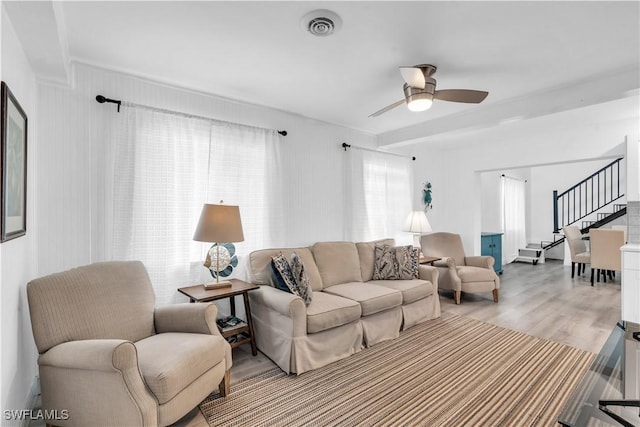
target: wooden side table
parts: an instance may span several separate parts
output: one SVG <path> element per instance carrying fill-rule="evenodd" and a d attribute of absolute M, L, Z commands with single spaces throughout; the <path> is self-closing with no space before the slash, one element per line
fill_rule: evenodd
<path fill-rule="evenodd" d="M 231 328 L 226 328 L 220 331 L 225 340 L 230 337 L 237 336 L 237 340 L 230 343 L 232 348 L 234 348 L 246 343 L 251 343 L 253 357 L 257 355 L 257 351 L 248 295 L 248 291 L 258 289 L 260 286 L 236 279 L 230 279 L 232 286 L 218 289 L 206 290 L 203 285 L 198 285 L 180 288 L 179 287 L 178 291 L 188 297 L 192 303 L 199 302 L 209 302 L 226 298 L 230 298 L 230 305 L 231 315 L 235 316 L 236 312 L 234 296 L 238 295 L 242 295 L 247 319 L 246 323 L 241 323 Z"/>
<path fill-rule="evenodd" d="M 439 257 L 424 256 L 419 259 L 419 263 L 425 265 L 433 265 L 434 262 L 443 259 Z"/>

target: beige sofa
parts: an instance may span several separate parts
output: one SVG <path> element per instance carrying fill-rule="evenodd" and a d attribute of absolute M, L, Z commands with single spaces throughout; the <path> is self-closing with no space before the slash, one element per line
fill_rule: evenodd
<path fill-rule="evenodd" d="M 253 283 L 260 285 L 260 289 L 249 294 L 258 348 L 286 372 L 299 374 L 325 365 L 360 351 L 363 347 L 398 337 L 400 331 L 420 323 L 440 316 L 440 306 L 437 289 L 438 271 L 435 267 L 419 266 L 419 279 L 405 280 L 373 280 L 375 243 L 394 245 L 392 238 L 375 242 L 320 242 L 310 247 L 259 250 L 250 254 L 250 271 Z M 292 252 L 296 252 L 302 260 L 313 291 L 313 300 L 307 307 L 301 298 L 273 287 L 274 277 L 271 267 L 271 258 L 280 253 L 289 259 Z"/>

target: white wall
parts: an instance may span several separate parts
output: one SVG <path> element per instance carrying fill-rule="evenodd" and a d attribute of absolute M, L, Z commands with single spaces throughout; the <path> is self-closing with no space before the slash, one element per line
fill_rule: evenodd
<path fill-rule="evenodd" d="M 446 209 L 446 193 L 444 190 L 446 177 L 445 172 L 447 167 L 444 163 L 444 154 L 439 149 L 433 149 L 428 151 L 420 150 L 416 145 L 403 150 L 407 155 L 416 156 L 416 160 L 413 164 L 414 170 L 413 172 L 414 180 L 413 196 L 414 210 L 424 210 L 423 195 L 423 190 L 427 182 L 432 183 L 432 208 L 425 212 L 431 226 L 434 231 L 442 231 L 442 225 L 445 221 Z"/>
<path fill-rule="evenodd" d="M 6 82 L 28 117 L 27 186 L 27 235 L 0 244 L 0 287 L 2 312 L 1 313 L 1 385 L 0 398 L 2 409 L 23 409 L 28 400 L 31 384 L 37 372 L 36 363 L 36 351 L 31 332 L 25 286 L 28 281 L 36 276 L 36 261 L 33 253 L 38 240 L 34 225 L 34 217 L 38 204 L 36 197 L 35 172 L 37 168 L 37 151 L 38 143 L 36 127 L 37 122 L 36 103 L 37 89 L 35 76 L 26 58 L 10 21 L 2 4 L 1 21 L 1 54 L 2 58 L 1 71 L 2 81 Z M 3 425 L 14 424 L 3 420 Z"/>
<path fill-rule="evenodd" d="M 482 226 L 482 185 L 481 172 L 514 169 L 557 163 L 609 158 L 617 155 L 624 156 L 624 137 L 638 128 L 637 97 L 634 117 L 632 113 L 625 118 L 599 122 L 587 121 L 579 122 L 580 111 L 572 111 L 510 124 L 494 129 L 449 138 L 418 146 L 407 147 L 403 151 L 417 155 L 415 182 L 421 182 L 428 178 L 437 183 L 438 197 L 436 201 L 438 206 L 437 225 L 434 230 L 461 233 L 466 252 L 472 254 L 480 254 L 480 234 Z M 592 109 L 606 109 L 606 105 L 585 108 L 585 117 L 591 117 Z M 428 171 L 432 161 L 437 158 L 440 166 Z"/>

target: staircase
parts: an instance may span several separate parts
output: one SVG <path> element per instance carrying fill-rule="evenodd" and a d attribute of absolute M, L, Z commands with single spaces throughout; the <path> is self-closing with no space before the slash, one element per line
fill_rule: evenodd
<path fill-rule="evenodd" d="M 560 234 L 562 227 L 580 222 L 580 229 L 583 234 L 588 233 L 589 229 L 601 227 L 626 214 L 626 204 L 613 203 L 624 196 L 620 187 L 620 163 L 623 158 L 618 158 L 572 187 L 560 194 L 556 191 L 553 192 L 554 220 L 554 234 L 553 241 L 543 241 L 539 244 L 541 249 L 548 250 L 562 244 L 565 240 L 564 235 Z M 612 208 L 610 212 L 597 212 L 608 206 Z M 595 220 L 584 219 L 595 214 Z"/>

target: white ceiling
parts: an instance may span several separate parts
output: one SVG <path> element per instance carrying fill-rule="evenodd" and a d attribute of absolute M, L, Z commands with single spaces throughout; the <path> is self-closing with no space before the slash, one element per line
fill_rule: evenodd
<path fill-rule="evenodd" d="M 636 1 L 612 2 L 608 1 L 460 2 L 447 1 L 377 2 L 259 2 L 115 1 L 21 2 L 3 1 L 30 60 L 42 77 L 66 81 L 70 61 L 78 61 L 142 76 L 217 95 L 274 108 L 376 134 L 387 145 L 417 138 L 435 128 L 439 132 L 478 124 L 484 113 L 493 122 L 520 117 L 527 108 L 535 110 L 535 116 L 638 95 L 640 54 L 640 3 Z M 437 66 L 438 89 L 457 88 L 487 90 L 490 94 L 480 106 L 437 101 L 427 112 L 411 113 L 403 106 L 374 119 L 367 115 L 402 98 L 402 80 L 397 66 L 431 63 Z M 341 31 L 327 38 L 314 37 L 302 30 L 300 20 L 305 13 L 318 8 L 333 10 L 344 20 Z"/>

